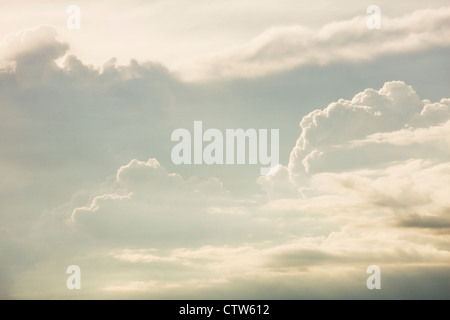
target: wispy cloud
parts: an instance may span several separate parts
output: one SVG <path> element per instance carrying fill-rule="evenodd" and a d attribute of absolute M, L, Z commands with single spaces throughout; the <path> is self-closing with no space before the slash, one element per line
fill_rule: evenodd
<path fill-rule="evenodd" d="M 321 66 L 339 62 L 361 62 L 374 59 L 384 55 L 398 54 L 423 50 L 435 47 L 448 47 L 450 43 L 450 24 L 450 7 L 433 10 L 419 10 L 401 17 L 383 17 L 383 25 L 381 30 L 369 30 L 366 25 L 367 16 L 359 16 L 352 19 L 329 23 L 317 30 L 297 25 L 271 28 L 247 43 L 199 60 L 189 68 L 181 69 L 181 74 L 187 78 L 200 79 L 242 78 L 257 77 L 306 65 L 317 65 Z"/>

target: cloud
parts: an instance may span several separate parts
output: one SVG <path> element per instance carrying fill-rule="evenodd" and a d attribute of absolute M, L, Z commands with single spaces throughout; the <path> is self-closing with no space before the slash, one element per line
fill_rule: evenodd
<path fill-rule="evenodd" d="M 282 284 L 283 290 L 271 297 L 281 297 L 288 292 L 290 297 L 355 297 L 359 294 L 365 296 L 367 292 L 362 291 L 366 266 L 375 263 L 381 265 L 383 272 L 383 289 L 389 288 L 382 297 L 407 297 L 407 292 L 394 292 L 387 279 L 397 279 L 402 272 L 414 273 L 422 281 L 428 281 L 426 274 L 433 273 L 442 281 L 449 281 L 441 272 L 450 262 L 448 247 L 450 239 L 445 233 L 448 208 L 448 163 L 431 163 L 424 160 L 409 160 L 381 169 L 369 169 L 335 173 L 320 173 L 313 175 L 309 187 L 321 193 L 281 199 L 253 202 L 240 202 L 241 215 L 228 215 L 227 208 L 235 210 L 229 201 L 220 202 L 228 196 L 218 180 L 202 181 L 181 178 L 178 174 L 170 174 L 154 158 L 145 162 L 134 160 L 120 168 L 115 176 L 102 187 L 117 192 L 94 197 L 89 206 L 74 208 L 71 224 L 80 232 L 89 234 L 90 244 L 102 243 L 103 253 L 90 256 L 84 263 L 88 265 L 108 264 L 112 271 L 124 268 L 131 276 L 126 279 L 101 276 L 94 288 L 111 297 L 186 297 L 214 295 L 219 291 L 230 296 L 245 296 L 238 285 L 244 281 L 252 297 L 264 297 L 251 290 L 261 285 L 274 286 L 274 282 Z M 446 295 L 431 285 L 423 292 L 424 296 Z M 288 280 L 303 283 L 296 294 L 289 291 Z M 192 233 L 192 227 L 203 223 L 219 238 L 197 229 Z M 160 193 L 154 198 L 151 193 L 158 185 Z M 406 279 L 401 279 L 403 285 L 417 286 Z M 330 286 L 342 288 L 339 293 L 329 290 Z M 200 187 L 211 184 L 217 186 L 216 190 Z M 246 237 L 249 232 L 256 233 L 259 237 Z M 128 240 L 135 235 L 140 235 L 133 242 Z M 109 236 L 108 230 L 112 225 L 114 229 Z M 202 197 L 208 193 L 216 198 Z M 247 234 L 241 234 L 240 226 Z M 214 204 L 213 212 L 208 210 Z"/>
<path fill-rule="evenodd" d="M 366 145 L 382 144 L 386 145 L 405 146 L 417 144 L 418 145 L 429 143 L 434 143 L 435 144 L 440 142 L 442 149 L 446 149 L 449 144 L 448 134 L 450 129 L 450 122 L 448 121 L 441 125 L 437 125 L 426 128 L 414 128 L 410 127 L 407 129 L 402 129 L 397 131 L 387 132 L 382 132 L 369 135 L 366 139 L 349 142 L 354 147 L 360 147 Z M 445 121 L 446 118 L 440 117 L 438 121 Z"/>
<path fill-rule="evenodd" d="M 301 134 L 294 147 L 288 164 L 278 166 L 273 174 L 258 178 L 260 190 L 252 182 L 247 193 L 241 193 L 239 188 L 249 182 L 240 175 L 247 168 L 177 167 L 170 164 L 170 132 L 179 126 L 187 127 L 195 117 L 207 114 L 219 123 L 227 119 L 230 124 L 247 117 L 259 125 L 260 108 L 248 112 L 245 103 L 232 108 L 242 97 L 228 87 L 216 89 L 217 84 L 204 86 L 183 83 L 175 78 L 160 64 L 131 61 L 129 65 L 119 67 L 113 59 L 100 68 L 85 65 L 76 56 L 68 56 L 58 65 L 54 60 L 67 53 L 66 45 L 46 26 L 25 34 L 37 39 L 11 45 L 8 50 L 16 68 L 0 74 L 2 98 L 1 127 L 2 156 L 0 165 L 7 179 L 2 188 L 2 209 L 9 214 L 1 217 L 1 257 L 0 282 L 6 286 L 0 294 L 9 298 L 38 297 L 75 297 L 64 287 L 67 264 L 79 264 L 83 271 L 83 290 L 78 297 L 160 298 L 213 297 L 223 298 L 370 297 L 365 285 L 367 265 L 379 263 L 389 289 L 379 295 L 385 297 L 407 297 L 411 290 L 389 288 L 392 278 L 402 288 L 419 288 L 434 273 L 430 286 L 420 292 L 421 297 L 449 296 L 436 285 L 448 282 L 449 242 L 448 232 L 449 192 L 449 98 L 433 102 L 421 99 L 413 88 L 400 81 L 386 82 L 380 90 L 366 89 L 349 100 L 339 99 L 323 109 L 304 114 L 305 109 L 293 108 L 279 118 L 300 119 Z M 281 45 L 292 41 L 276 32 L 267 39 L 282 37 L 281 43 L 256 55 L 257 59 L 265 62 L 272 54 L 284 61 Z M 345 23 L 323 31 L 328 43 L 336 36 L 336 47 L 348 42 Z M 431 23 L 424 30 L 435 30 L 437 13 L 430 10 Z M 248 94 L 259 103 L 261 92 L 260 88 Z M 274 107 L 268 118 L 282 113 Z M 402 274 L 415 275 L 414 283 Z M 263 37 L 260 46 L 269 41 Z"/>
<path fill-rule="evenodd" d="M 427 217 L 421 216 L 417 214 L 412 214 L 398 221 L 399 225 L 407 227 L 416 228 L 437 229 L 438 232 L 447 232 L 450 227 L 450 220 L 447 216 L 441 217 Z M 446 207 L 446 211 L 450 210 Z"/>
<path fill-rule="evenodd" d="M 306 65 L 317 65 L 321 66 L 339 62 L 361 62 L 371 60 L 384 55 L 398 54 L 423 50 L 435 47 L 448 47 L 450 43 L 446 39 L 450 38 L 450 27 L 448 22 L 450 17 L 450 8 L 446 7 L 440 9 L 428 10 L 419 10 L 400 17 L 390 18 L 382 15 L 382 28 L 378 30 L 371 30 L 367 28 L 366 23 L 368 16 L 358 16 L 349 20 L 331 22 L 316 30 L 297 25 L 276 27 L 267 30 L 257 37 L 246 43 L 210 57 L 197 61 L 196 66 L 186 70 L 182 70 L 188 77 L 209 79 L 243 77 L 257 77 Z"/>
<path fill-rule="evenodd" d="M 446 182 L 450 180 L 449 123 L 447 115 L 448 107 L 448 99 L 443 99 L 438 103 L 432 103 L 427 100 L 421 100 L 412 88 L 401 82 L 387 82 L 380 90 L 367 89 L 358 94 L 351 100 L 342 99 L 329 105 L 324 110 L 316 110 L 305 116 L 300 123 L 302 132 L 291 154 L 289 165 L 271 176 L 260 178 L 259 182 L 273 200 L 266 206 L 272 210 L 310 212 L 321 213 L 335 221 L 347 221 L 347 217 L 354 217 L 355 221 L 365 221 L 368 216 L 380 221 L 384 225 L 410 226 L 433 225 L 433 221 L 445 222 L 450 205 L 447 195 L 450 191 Z M 296 188 L 299 195 L 275 193 L 276 185 L 282 184 Z M 433 113 L 441 115 L 435 117 Z"/>
<path fill-rule="evenodd" d="M 210 206 L 233 202 L 228 193 L 223 187 L 221 181 L 216 178 L 201 180 L 195 177 L 185 180 L 179 174 L 167 172 L 156 159 L 150 159 L 146 162 L 133 160 L 118 169 L 115 178 L 104 185 L 104 191 L 94 196 L 88 205 L 74 208 L 66 222 L 68 226 L 97 239 L 103 239 L 114 242 L 121 238 L 122 243 L 136 244 L 142 241 L 170 247 L 176 244 L 181 244 L 187 236 L 194 243 L 207 239 L 217 238 L 222 239 L 226 236 L 228 226 L 236 224 L 231 222 L 234 218 L 228 215 L 211 214 Z M 218 221 L 223 221 L 224 225 L 218 225 Z M 245 232 L 242 226 L 239 233 Z"/>
<path fill-rule="evenodd" d="M 68 44 L 57 39 L 57 30 L 50 26 L 40 26 L 30 30 L 22 31 L 14 35 L 7 37 L 0 48 L 0 66 L 10 70 L 14 70 L 17 80 L 26 85 L 39 83 L 41 81 L 47 82 L 58 70 L 55 60 L 63 56 L 69 48 Z"/>
<path fill-rule="evenodd" d="M 57 33 L 56 29 L 50 26 L 43 25 L 32 29 L 21 31 L 13 35 L 8 36 L 3 42 L 1 46 L 2 60 L 6 60 L 23 62 L 35 59 L 40 59 L 41 62 L 53 61 L 62 56 L 69 48 L 68 44 L 57 39 Z"/>
<path fill-rule="evenodd" d="M 421 100 L 413 88 L 400 81 L 386 83 L 380 90 L 366 89 L 350 100 L 341 99 L 322 110 L 314 110 L 300 121 L 302 132 L 292 152 L 289 165 L 279 167 L 271 174 L 257 179 L 268 197 L 264 198 L 261 194 L 240 198 L 232 197 L 217 178 L 200 179 L 193 177 L 187 179 L 176 173 L 169 173 L 155 158 L 147 161 L 132 160 L 118 169 L 115 175 L 105 181 L 86 205 L 58 207 L 51 215 L 66 216 L 65 227 L 80 239 L 89 239 L 89 244 L 101 244 L 102 250 L 95 256 L 89 258 L 90 264 L 97 260 L 110 261 L 113 270 L 126 267 L 134 276 L 111 281 L 104 277 L 94 286 L 103 293 L 117 297 L 127 293 L 141 298 L 159 294 L 166 297 L 185 296 L 189 287 L 194 295 L 220 289 L 236 294 L 240 280 L 255 288 L 262 278 L 265 282 L 309 279 L 318 285 L 309 291 L 310 296 L 320 296 L 332 282 L 351 296 L 360 290 L 354 279 L 364 278 L 366 266 L 376 263 L 391 277 L 407 269 L 411 272 L 438 272 L 450 264 L 449 237 L 444 233 L 448 226 L 450 164 L 446 138 L 449 122 L 444 117 L 430 117 L 430 112 L 446 113 L 448 98 L 437 103 Z M 54 229 L 54 221 L 50 217 L 47 221 Z M 143 270 L 153 270 L 150 277 Z M 370 157 L 359 157 L 361 151 Z M 338 297 L 338 293 L 329 293 L 331 297 Z M 433 295 L 432 288 L 425 295 Z"/>
<path fill-rule="evenodd" d="M 390 166 L 396 162 L 424 158 L 431 161 L 447 161 L 449 157 L 447 143 L 448 119 L 446 115 L 449 108 L 448 99 L 442 99 L 437 103 L 432 103 L 428 100 L 421 100 L 413 88 L 400 81 L 386 82 L 380 90 L 368 89 L 355 95 L 351 100 L 341 99 L 329 104 L 325 109 L 317 109 L 304 116 L 300 121 L 301 133 L 290 155 L 290 159 L 286 168 L 280 168 L 276 174 L 258 180 L 260 185 L 275 197 L 274 190 L 280 190 L 275 184 L 308 192 L 313 192 L 307 181 L 316 174 L 327 172 L 345 172 Z"/>
<path fill-rule="evenodd" d="M 400 81 L 388 82 L 379 90 L 368 89 L 354 96 L 351 101 L 342 99 L 329 105 L 324 110 L 316 110 L 303 117 L 301 123 L 302 133 L 291 154 L 288 167 L 292 175 L 303 177 L 305 173 L 317 173 L 323 171 L 336 171 L 373 165 L 423 156 L 430 158 L 434 157 L 448 159 L 445 136 L 448 129 L 447 117 L 431 115 L 435 113 L 445 115 L 449 108 L 447 100 L 443 98 L 440 103 L 431 104 L 428 100 L 422 101 L 411 87 Z"/>
<path fill-rule="evenodd" d="M 380 90 L 367 89 L 348 100 L 341 99 L 328 105 L 325 109 L 312 111 L 300 121 L 302 132 L 292 152 L 288 166 L 279 168 L 276 173 L 257 179 L 261 186 L 268 194 L 270 200 L 261 207 L 262 211 L 275 212 L 284 218 L 295 216 L 305 222 L 311 220 L 322 226 L 322 230 L 309 227 L 314 236 L 300 235 L 283 249 L 274 247 L 274 257 L 268 265 L 277 270 L 309 270 L 309 274 L 316 275 L 321 264 L 338 272 L 343 267 L 362 265 L 376 260 L 385 270 L 390 265 L 403 270 L 410 268 L 417 270 L 421 266 L 435 270 L 449 267 L 449 256 L 448 247 L 450 239 L 446 234 L 450 204 L 448 200 L 450 173 L 448 98 L 433 103 L 428 100 L 421 100 L 413 88 L 400 81 L 387 82 Z M 285 193 L 276 191 L 281 190 L 278 186 L 284 186 Z M 293 195 L 292 189 L 297 189 L 297 195 Z"/>
<path fill-rule="evenodd" d="M 445 183 L 449 176 L 450 163 L 432 163 L 421 160 L 411 160 L 380 169 L 365 170 L 339 173 L 325 173 L 319 174 L 313 178 L 315 186 L 323 185 L 322 189 L 340 194 L 359 203 L 360 207 L 373 208 L 386 208 L 396 216 L 401 217 L 416 213 L 422 216 L 444 216 L 449 207 L 450 203 L 445 195 L 450 191 Z"/>
<path fill-rule="evenodd" d="M 289 287 L 284 282 L 291 280 L 299 284 L 297 294 L 289 293 L 291 297 L 315 297 L 321 295 L 331 297 L 339 296 L 329 288 L 337 285 L 353 296 L 357 291 L 366 294 L 357 288 L 361 285 L 354 283 L 352 279 L 363 278 L 364 271 L 370 261 L 376 261 L 384 269 L 383 277 L 389 274 L 387 278 L 398 277 L 393 275 L 401 270 L 408 272 L 422 270 L 417 276 L 424 280 L 423 266 L 436 272 L 447 265 L 450 260 L 450 256 L 446 248 L 436 249 L 426 244 L 414 243 L 406 239 L 414 233 L 406 231 L 401 234 L 394 228 L 376 228 L 349 226 L 340 231 L 333 233 L 326 237 L 303 237 L 277 245 L 229 247 L 220 247 L 206 246 L 195 249 L 179 248 L 170 251 L 166 254 L 159 253 L 157 249 L 141 249 L 133 250 L 127 249 L 109 254 L 115 259 L 129 263 L 129 268 L 136 269 L 145 268 L 149 270 L 162 267 L 171 270 L 175 269 L 184 275 L 183 280 L 118 282 L 113 285 L 106 285 L 103 290 L 118 293 L 125 291 L 129 294 L 152 295 L 161 289 L 166 295 L 170 292 L 186 292 L 190 287 L 191 295 L 207 288 L 213 292 L 215 288 L 221 288 L 222 293 L 241 291 L 237 283 L 244 281 L 248 290 L 273 281 L 279 282 L 284 290 L 273 293 L 280 298 Z M 382 287 L 387 288 L 386 298 L 393 292 L 387 281 Z M 252 297 L 262 297 L 262 294 L 253 293 Z M 312 283 L 316 284 L 306 290 Z M 428 289 L 428 295 L 433 293 Z"/>

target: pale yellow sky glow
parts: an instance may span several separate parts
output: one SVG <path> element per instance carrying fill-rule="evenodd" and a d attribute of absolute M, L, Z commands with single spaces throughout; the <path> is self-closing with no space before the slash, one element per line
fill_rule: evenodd
<path fill-rule="evenodd" d="M 179 66 L 195 58 L 219 52 L 232 47 L 245 44 L 273 27 L 294 26 L 302 26 L 317 29 L 328 23 L 366 15 L 365 11 L 371 1 L 348 1 L 347 6 L 336 5 L 335 1 L 318 1 L 314 2 L 291 0 L 280 3 L 270 0 L 258 0 L 209 1 L 205 0 L 183 1 L 110 1 L 106 2 L 86 1 L 26 1 L 21 0 L 12 2 L 2 1 L 0 16 L 0 40 L 8 35 L 43 24 L 51 25 L 58 29 L 61 40 L 69 42 L 71 46 L 71 52 L 79 57 L 86 63 L 99 66 L 115 56 L 120 64 L 127 64 L 130 59 L 159 61 L 173 67 Z M 397 17 L 415 10 L 423 9 L 423 1 L 408 1 L 408 3 L 392 3 L 392 1 L 377 1 L 386 17 Z M 70 30 L 66 29 L 67 7 L 73 4 L 81 7 L 81 30 Z M 447 5 L 446 1 L 427 1 L 426 9 L 439 8 Z"/>

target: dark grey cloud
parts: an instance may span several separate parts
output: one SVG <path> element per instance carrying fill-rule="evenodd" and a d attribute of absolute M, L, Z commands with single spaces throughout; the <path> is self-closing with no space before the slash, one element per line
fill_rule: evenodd
<path fill-rule="evenodd" d="M 425 216 L 417 214 L 411 214 L 404 217 L 398 219 L 398 224 L 403 227 L 414 228 L 422 228 L 427 229 L 436 230 L 436 232 L 444 233 L 450 229 L 450 218 L 447 217 L 448 213 L 450 213 L 450 208 L 442 208 L 442 215 L 434 216 Z"/>

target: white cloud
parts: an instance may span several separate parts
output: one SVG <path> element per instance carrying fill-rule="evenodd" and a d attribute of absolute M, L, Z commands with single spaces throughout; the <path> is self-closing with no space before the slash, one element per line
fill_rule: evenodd
<path fill-rule="evenodd" d="M 14 72 L 18 81 L 24 85 L 31 84 L 35 84 L 41 81 L 46 81 L 57 72 L 57 67 L 55 60 L 63 56 L 69 48 L 68 44 L 57 39 L 57 33 L 56 29 L 50 26 L 41 26 L 29 30 L 25 30 L 17 33 L 6 38 L 0 48 L 0 69 L 5 69 Z"/>
<path fill-rule="evenodd" d="M 431 115 L 437 113 L 447 112 L 448 108 L 445 98 L 438 104 L 430 104 L 427 100 L 422 101 L 411 87 L 399 81 L 385 83 L 380 90 L 367 89 L 356 95 L 351 101 L 342 99 L 329 105 L 324 110 L 316 110 L 303 117 L 301 123 L 302 133 L 291 154 L 289 165 L 290 174 L 300 179 L 306 178 L 308 173 L 315 173 L 325 171 L 336 171 L 378 165 L 385 163 L 419 157 L 448 159 L 448 151 L 446 147 L 448 124 L 442 123 L 446 118 Z"/>
<path fill-rule="evenodd" d="M 31 55 L 34 55 L 36 51 L 41 52 L 40 59 L 47 61 L 52 61 L 62 56 L 67 51 L 69 47 L 67 43 L 62 42 L 57 39 L 57 32 L 54 27 L 42 25 L 36 28 L 31 29 L 18 32 L 14 35 L 10 35 L 5 39 L 1 45 L 1 60 L 13 61 L 18 60 L 25 59 Z"/>
<path fill-rule="evenodd" d="M 355 222 L 366 224 L 369 218 L 385 226 L 394 225 L 410 228 L 422 228 L 428 232 L 439 234 L 446 229 L 450 204 L 448 199 L 450 175 L 449 121 L 445 116 L 448 109 L 447 98 L 433 104 L 426 100 L 421 101 L 412 88 L 401 82 L 386 83 L 379 91 L 368 89 L 358 94 L 350 101 L 341 99 L 322 110 L 313 111 L 301 120 L 302 133 L 291 155 L 289 166 L 274 175 L 259 179 L 259 184 L 275 199 L 266 205 L 269 210 L 281 212 L 293 211 L 323 214 L 329 222 L 338 224 Z M 297 189 L 302 198 L 287 194 L 276 193 L 274 186 L 283 183 Z M 429 116 L 434 112 L 440 113 L 441 117 Z"/>
<path fill-rule="evenodd" d="M 445 152 L 449 150 L 450 140 L 449 136 L 450 132 L 450 120 L 441 125 L 437 125 L 425 128 L 416 128 L 410 127 L 396 131 L 388 132 L 382 132 L 369 135 L 364 140 L 356 140 L 349 143 L 352 147 L 359 147 L 372 144 L 381 144 L 399 146 L 430 144 L 439 145 L 442 147 L 442 151 Z M 445 121 L 445 118 L 439 116 L 438 121 Z"/>
<path fill-rule="evenodd" d="M 99 190 L 88 205 L 74 208 L 67 220 L 68 227 L 95 238 L 111 241 L 115 239 L 122 239 L 123 243 L 134 244 L 147 241 L 170 247 L 183 242 L 186 236 L 195 242 L 210 238 L 216 238 L 225 239 L 228 227 L 234 217 L 229 215 L 217 215 L 217 210 L 214 215 L 209 207 L 226 203 L 230 205 L 234 202 L 217 178 L 210 178 L 206 180 L 201 180 L 195 177 L 185 180 L 179 174 L 167 172 L 156 159 L 150 159 L 146 162 L 133 160 L 126 165 L 120 167 L 114 179 L 105 183 L 102 191 Z M 218 220 L 228 224 L 222 226 L 216 224 Z M 240 236 L 245 230 L 241 227 Z"/>
<path fill-rule="evenodd" d="M 440 9 L 428 10 L 418 10 L 400 17 L 391 18 L 382 15 L 382 30 L 371 30 L 367 28 L 366 23 L 368 16 L 358 16 L 349 20 L 331 22 L 316 30 L 297 25 L 289 26 L 273 27 L 247 43 L 209 57 L 198 60 L 189 68 L 181 69 L 182 74 L 187 78 L 213 78 L 256 77 L 305 65 L 317 65 L 321 66 L 337 62 L 361 62 L 373 59 L 384 55 L 414 52 L 435 47 L 448 47 L 450 36 L 450 7 L 445 7 Z"/>
<path fill-rule="evenodd" d="M 450 163 L 433 164 L 422 160 L 412 160 L 392 165 L 384 169 L 372 170 L 364 170 L 340 173 L 324 173 L 318 174 L 313 178 L 316 186 L 322 185 L 322 189 L 340 193 L 344 197 L 359 202 L 360 207 L 373 208 L 379 207 L 389 209 L 394 215 L 399 216 L 414 214 L 443 216 L 450 206 L 450 202 L 446 195 L 450 190 L 445 182 L 450 178 L 449 171 Z"/>

